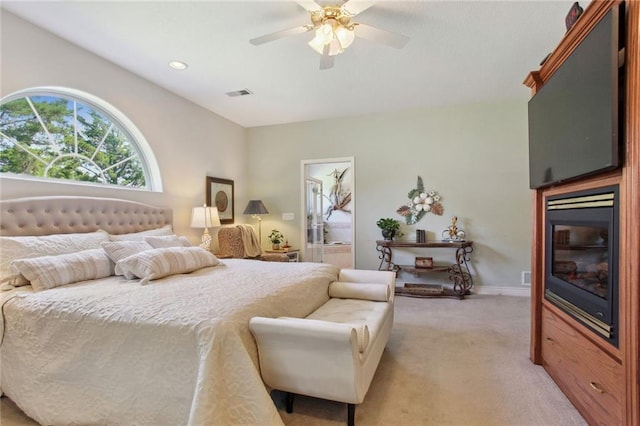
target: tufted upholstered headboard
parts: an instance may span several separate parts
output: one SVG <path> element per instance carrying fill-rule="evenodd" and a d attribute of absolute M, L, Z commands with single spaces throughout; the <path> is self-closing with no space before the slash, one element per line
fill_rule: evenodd
<path fill-rule="evenodd" d="M 172 209 L 152 206 L 136 202 L 120 199 L 85 197 L 60 196 L 34 197 L 0 201 L 0 235 L 7 236 L 34 236 L 56 234 L 91 232 L 101 229 L 112 234 L 121 234 L 152 229 L 172 224 Z"/>

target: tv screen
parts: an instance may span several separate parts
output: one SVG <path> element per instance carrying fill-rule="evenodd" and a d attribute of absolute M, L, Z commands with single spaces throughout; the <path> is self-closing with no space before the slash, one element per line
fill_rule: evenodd
<path fill-rule="evenodd" d="M 619 40 L 624 40 L 618 35 L 621 25 L 618 8 L 614 6 L 591 31 L 528 103 L 529 132 L 530 188 L 534 189 L 599 172 L 610 170 L 620 166 L 619 149 L 619 91 L 619 69 L 618 62 Z"/>

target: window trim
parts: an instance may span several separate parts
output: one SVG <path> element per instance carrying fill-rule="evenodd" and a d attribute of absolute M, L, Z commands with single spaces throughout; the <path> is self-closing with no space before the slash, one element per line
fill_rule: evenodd
<path fill-rule="evenodd" d="M 151 148 L 145 137 L 127 116 L 118 109 L 103 99 L 89 93 L 75 89 L 58 86 L 41 86 L 16 91 L 0 99 L 0 104 L 27 97 L 38 96 L 56 96 L 66 98 L 71 98 L 77 102 L 84 103 L 102 113 L 113 122 L 119 124 L 121 129 L 127 136 L 140 157 L 140 161 L 148 181 L 147 187 L 134 189 L 158 192 L 164 191 L 159 166 Z M 38 180 L 45 181 L 54 181 L 58 183 L 87 183 L 80 181 L 32 176 Z M 134 188 L 117 185 L 96 184 L 94 185 L 128 189 Z M 25 177 L 22 175 L 2 173 L 2 175 L 18 178 Z"/>

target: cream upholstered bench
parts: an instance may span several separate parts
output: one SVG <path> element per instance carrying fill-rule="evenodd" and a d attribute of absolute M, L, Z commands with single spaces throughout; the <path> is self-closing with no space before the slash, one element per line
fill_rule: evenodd
<path fill-rule="evenodd" d="M 250 320 L 250 328 L 258 344 L 260 368 L 263 380 L 271 388 L 287 392 L 287 412 L 292 412 L 293 393 L 348 403 L 348 425 L 354 425 L 355 405 L 363 401 L 389 338 L 393 324 L 394 306 L 395 272 L 342 269 L 339 275 L 339 280 L 329 285 L 329 300 L 305 318 L 275 318 L 255 317 Z"/>

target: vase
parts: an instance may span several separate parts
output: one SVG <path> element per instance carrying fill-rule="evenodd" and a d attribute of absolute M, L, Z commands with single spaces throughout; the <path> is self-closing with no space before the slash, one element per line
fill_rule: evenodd
<path fill-rule="evenodd" d="M 383 229 L 382 231 L 382 235 L 385 241 L 386 240 L 393 240 L 393 236 L 394 237 L 396 232 L 395 230 Z"/>
<path fill-rule="evenodd" d="M 280 245 L 275 243 L 272 244 L 272 249 L 274 250 L 278 250 L 280 249 Z"/>

